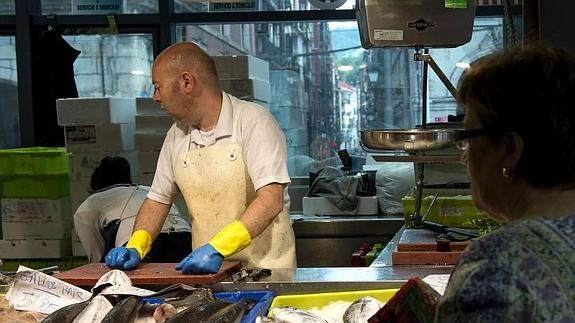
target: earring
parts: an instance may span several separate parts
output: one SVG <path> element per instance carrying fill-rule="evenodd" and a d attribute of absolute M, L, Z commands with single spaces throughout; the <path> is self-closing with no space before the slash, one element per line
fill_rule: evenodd
<path fill-rule="evenodd" d="M 511 173 L 511 172 L 510 168 L 504 167 L 503 167 L 501 172 L 503 177 L 508 178 L 510 177 Z"/>

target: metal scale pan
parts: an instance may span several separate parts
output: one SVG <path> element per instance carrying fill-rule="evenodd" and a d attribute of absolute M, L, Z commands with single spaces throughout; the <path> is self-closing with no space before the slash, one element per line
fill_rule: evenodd
<path fill-rule="evenodd" d="M 398 129 L 394 130 L 383 130 L 361 131 L 361 141 L 364 147 L 373 150 L 402 150 L 409 153 L 423 151 L 435 150 L 453 146 L 458 136 L 458 129 Z"/>

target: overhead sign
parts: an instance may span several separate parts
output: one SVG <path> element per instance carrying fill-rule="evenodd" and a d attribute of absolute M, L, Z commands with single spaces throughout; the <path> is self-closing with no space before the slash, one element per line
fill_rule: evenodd
<path fill-rule="evenodd" d="M 122 0 L 72 0 L 72 13 L 78 15 L 108 14 L 113 13 L 123 13 Z"/>
<path fill-rule="evenodd" d="M 209 2 L 209 11 L 214 11 L 218 12 L 227 11 L 259 11 L 259 0 L 249 0 L 245 1 L 223 2 Z"/>

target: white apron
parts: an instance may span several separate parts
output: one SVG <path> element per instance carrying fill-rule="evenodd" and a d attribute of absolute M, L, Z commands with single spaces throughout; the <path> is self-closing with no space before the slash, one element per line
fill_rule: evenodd
<path fill-rule="evenodd" d="M 245 163 L 242 147 L 236 143 L 235 136 L 236 122 L 235 117 L 233 127 L 231 144 L 218 144 L 185 152 L 179 156 L 175 173 L 176 182 L 185 200 L 191 220 L 192 238 L 192 246 L 194 250 L 208 242 L 217 233 L 233 221 L 239 219 L 241 215 L 256 197 L 256 193 Z M 240 261 L 253 268 L 296 268 L 295 239 L 289 216 L 289 212 L 285 207 L 282 211 L 274 220 L 259 236 L 252 240 L 251 245 L 238 253 L 226 259 Z"/>

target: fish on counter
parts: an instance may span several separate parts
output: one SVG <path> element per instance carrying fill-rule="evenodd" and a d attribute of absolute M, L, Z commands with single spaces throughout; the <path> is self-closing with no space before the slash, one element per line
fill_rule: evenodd
<path fill-rule="evenodd" d="M 315 314 L 308 311 L 292 307 L 280 307 L 272 309 L 273 322 L 282 323 L 328 323 L 328 321 Z"/>
<path fill-rule="evenodd" d="M 61 308 L 55 311 L 46 317 L 40 322 L 44 323 L 72 323 L 77 316 L 89 305 L 89 301 L 85 301 L 83 302 L 75 303 Z"/>
<path fill-rule="evenodd" d="M 367 296 L 357 300 L 350 305 L 345 312 L 343 316 L 343 323 L 367 323 L 369 318 L 370 318 L 384 305 L 376 299 L 370 296 Z"/>
<path fill-rule="evenodd" d="M 103 319 L 113 307 L 109 300 L 105 296 L 101 295 L 97 295 L 89 301 L 89 303 L 76 317 L 73 321 L 73 323 L 100 323 Z"/>
<path fill-rule="evenodd" d="M 101 322 L 104 323 L 117 323 L 121 322 L 123 323 L 134 322 L 138 314 L 138 312 L 141 306 L 140 299 L 135 296 L 128 296 L 116 304 L 106 315 Z"/>

